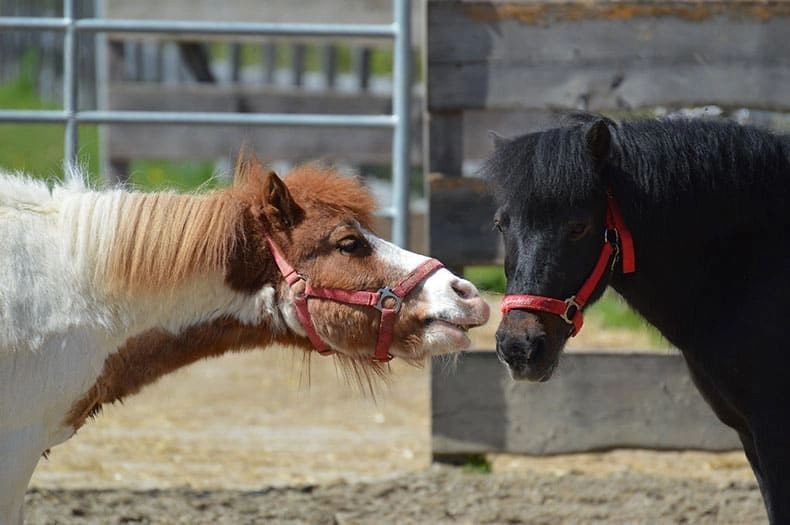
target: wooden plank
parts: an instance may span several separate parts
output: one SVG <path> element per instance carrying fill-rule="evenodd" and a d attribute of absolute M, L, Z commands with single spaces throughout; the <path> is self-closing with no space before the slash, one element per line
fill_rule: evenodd
<path fill-rule="evenodd" d="M 391 163 L 392 135 L 391 130 L 381 129 L 303 127 L 257 127 L 181 125 L 164 126 L 124 124 L 120 125 L 107 125 L 107 145 L 111 159 L 208 160 L 234 157 L 242 145 L 250 146 L 262 159 L 300 162 L 318 160 L 356 165 L 363 164 L 387 165 Z M 412 162 L 416 165 L 421 162 L 420 137 L 414 137 L 411 156 Z"/>
<path fill-rule="evenodd" d="M 500 237 L 493 227 L 493 216 L 495 209 L 492 197 L 488 194 L 484 180 L 474 178 L 444 177 L 433 174 L 429 177 L 429 253 L 451 267 L 481 264 L 501 264 L 503 260 L 503 248 Z"/>
<path fill-rule="evenodd" d="M 231 0 L 223 2 L 220 10 L 215 0 L 170 0 L 163 2 L 156 0 L 103 0 L 104 13 L 110 18 L 176 20 L 231 21 L 282 23 L 391 23 L 393 18 L 392 0 L 334 0 L 318 2 L 295 2 L 291 0 Z"/>
<path fill-rule="evenodd" d="M 498 452 L 542 455 L 593 451 L 620 448 L 735 450 L 742 448 L 735 432 L 719 422 L 692 383 L 682 357 L 678 354 L 634 353 L 567 353 L 557 373 L 549 382 L 539 384 L 513 381 L 493 352 L 470 352 L 462 355 L 456 366 L 449 367 L 441 358 L 434 358 L 432 370 L 432 441 L 434 455 L 449 455 Z"/>
<path fill-rule="evenodd" d="M 692 5 L 677 2 L 648 5 L 644 1 L 600 2 L 571 1 L 565 2 L 518 0 L 501 5 L 490 2 L 450 2 L 429 0 L 427 7 L 427 64 L 489 61 L 522 62 L 533 64 L 575 61 L 579 62 L 630 59 L 637 56 L 650 62 L 697 55 L 702 66 L 706 57 L 774 62 L 783 58 L 782 48 L 790 15 L 790 2 L 761 3 L 733 1 L 719 2 L 696 2 Z"/>
<path fill-rule="evenodd" d="M 488 157 L 492 150 L 492 141 L 489 133 L 493 131 L 505 137 L 513 137 L 546 129 L 557 125 L 563 113 L 559 112 L 515 108 L 511 109 L 470 110 L 463 112 L 462 128 L 463 132 L 463 159 L 467 161 L 479 161 Z"/>
<path fill-rule="evenodd" d="M 531 108 L 584 109 L 596 111 L 625 110 L 662 106 L 673 108 L 717 105 L 726 108 L 748 107 L 753 109 L 780 110 L 790 108 L 790 92 L 779 87 L 790 85 L 790 69 L 784 65 L 743 64 L 710 64 L 703 68 L 695 64 L 686 65 L 680 64 L 673 65 L 655 64 L 629 70 L 618 65 L 560 68 L 551 65 L 528 68 L 503 64 L 474 64 L 467 66 L 433 66 L 430 73 L 431 81 L 441 78 L 444 86 L 429 90 L 430 103 L 436 111 L 451 108 Z M 464 90 L 453 89 L 449 86 L 465 86 Z"/>
<path fill-rule="evenodd" d="M 390 164 L 393 132 L 389 129 L 290 127 L 178 126 L 163 126 L 136 124 L 114 124 L 105 126 L 107 145 L 110 158 L 114 160 L 131 159 L 193 160 L 230 157 L 245 143 L 253 147 L 264 158 L 295 161 L 321 159 L 352 163 Z M 366 93 L 347 94 L 339 93 L 286 92 L 268 87 L 202 85 L 192 84 L 172 86 L 117 83 L 110 86 L 108 100 L 111 109 L 158 111 L 183 111 L 236 112 L 342 114 L 388 114 L 391 110 L 391 99 Z M 416 106 L 413 114 L 411 158 L 414 165 L 420 164 L 422 141 L 419 110 Z"/>
<path fill-rule="evenodd" d="M 429 111 L 477 108 L 580 108 L 596 110 L 630 109 L 660 105 L 685 106 L 716 104 L 723 106 L 780 109 L 790 107 L 790 94 L 779 88 L 790 80 L 783 43 L 790 29 L 790 3 L 759 4 L 740 2 L 692 4 L 645 5 L 641 2 L 545 3 L 431 2 L 427 4 L 427 60 L 428 107 Z"/>
<path fill-rule="evenodd" d="M 130 83 L 111 83 L 108 92 L 108 104 L 111 109 L 157 111 L 233 111 L 242 106 L 247 112 L 280 113 L 359 114 L 391 114 L 391 98 L 365 93 L 309 92 L 280 87 L 264 86 L 194 84 L 172 85 Z M 415 109 L 415 118 L 419 117 Z"/>
<path fill-rule="evenodd" d="M 125 19 L 191 20 L 217 22 L 304 23 L 389 24 L 394 21 L 393 0 L 326 0 L 319 2 L 296 2 L 292 0 L 230 0 L 222 2 L 221 9 L 215 0 L 170 0 L 163 2 L 156 0 L 102 0 L 102 14 L 108 18 Z M 412 38 L 415 43 L 419 43 L 421 36 L 421 2 L 412 1 Z M 359 41 L 381 42 L 381 39 L 355 39 Z M 175 39 L 195 38 L 183 35 Z M 212 39 L 202 35 L 199 40 Z"/>
<path fill-rule="evenodd" d="M 428 138 L 425 147 L 425 158 L 424 163 L 427 173 L 440 173 L 445 176 L 459 177 L 462 173 L 464 156 L 463 143 L 463 114 L 460 110 L 451 112 L 434 112 L 425 116 L 424 121 L 426 129 L 424 132 Z"/>

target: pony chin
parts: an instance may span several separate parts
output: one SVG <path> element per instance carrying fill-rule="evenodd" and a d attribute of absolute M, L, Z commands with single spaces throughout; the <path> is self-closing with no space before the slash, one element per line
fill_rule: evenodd
<path fill-rule="evenodd" d="M 454 324 L 439 320 L 433 320 L 427 324 L 423 336 L 423 350 L 427 356 L 429 354 L 440 354 L 469 349 L 471 345 L 471 341 L 467 334 L 467 330 Z"/>
<path fill-rule="evenodd" d="M 556 316 L 539 314 L 520 310 L 513 310 L 504 315 L 496 333 L 496 352 L 498 357 L 508 368 L 513 379 L 537 382 L 544 382 L 549 380 L 557 367 L 559 359 L 568 337 L 567 325 Z"/>

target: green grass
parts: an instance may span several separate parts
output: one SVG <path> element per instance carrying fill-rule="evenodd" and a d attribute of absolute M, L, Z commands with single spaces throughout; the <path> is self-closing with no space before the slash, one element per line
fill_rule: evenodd
<path fill-rule="evenodd" d="M 10 171 L 20 171 L 32 176 L 50 180 L 59 180 L 63 178 L 64 140 L 65 126 L 60 124 L 20 123 L 0 124 L 0 167 Z M 217 183 L 212 178 L 214 165 L 210 162 L 182 162 L 136 161 L 130 164 L 130 181 L 134 187 L 144 190 L 150 190 L 164 187 L 182 190 L 190 190 L 203 186 L 211 186 Z M 31 52 L 24 57 L 22 71 L 17 79 L 0 85 L 0 109 L 49 110 L 63 107 L 56 101 L 41 100 L 35 92 L 32 73 L 35 69 L 36 54 Z M 98 130 L 97 126 L 80 125 L 78 135 L 79 163 L 87 172 L 92 181 L 99 182 L 99 165 Z"/>
<path fill-rule="evenodd" d="M 480 474 L 490 474 L 492 470 L 491 464 L 485 454 L 471 454 L 465 457 L 465 460 L 461 468 L 466 472 Z"/>
<path fill-rule="evenodd" d="M 464 268 L 464 277 L 474 283 L 480 290 L 503 294 L 504 293 L 506 282 L 504 271 L 501 267 L 489 266 L 468 266 Z"/>
<path fill-rule="evenodd" d="M 64 125 L 31 123 L 32 124 L 0 124 L 0 166 L 8 170 L 25 172 L 29 174 L 49 179 L 61 179 L 64 154 L 63 147 Z M 6 109 L 45 110 L 59 109 L 58 102 L 41 100 L 34 92 L 32 73 L 35 69 L 36 55 L 29 52 L 23 59 L 22 73 L 15 81 L 0 85 L 0 108 Z M 98 144 L 98 134 L 96 126 L 81 126 L 79 131 L 80 161 L 92 175 L 97 172 Z"/>
<path fill-rule="evenodd" d="M 181 191 L 189 191 L 199 188 L 206 189 L 215 187 L 218 183 L 217 179 L 213 177 L 214 167 L 213 163 L 201 161 L 189 162 L 173 162 L 141 160 L 130 163 L 130 182 L 134 188 L 149 191 L 155 189 L 173 189 Z"/>

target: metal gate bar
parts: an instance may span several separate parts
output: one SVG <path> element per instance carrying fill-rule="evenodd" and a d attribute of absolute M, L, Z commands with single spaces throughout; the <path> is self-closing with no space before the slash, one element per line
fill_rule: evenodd
<path fill-rule="evenodd" d="M 78 149 L 77 128 L 79 123 L 92 124 L 125 123 L 272 126 L 380 127 L 393 128 L 392 165 L 393 206 L 382 213 L 393 218 L 392 233 L 393 242 L 405 248 L 408 244 L 409 220 L 409 161 L 411 98 L 411 21 L 410 0 L 393 0 L 393 24 L 301 24 L 183 21 L 131 20 L 94 18 L 76 19 L 73 0 L 64 0 L 63 17 L 0 17 L 0 29 L 63 31 L 64 35 L 63 62 L 63 110 L 0 110 L 0 122 L 65 123 L 64 152 L 66 166 L 76 162 Z M 224 112 L 194 112 L 110 111 L 106 110 L 80 111 L 77 107 L 78 81 L 76 73 L 76 53 L 75 38 L 77 32 L 95 33 L 108 32 L 251 36 L 328 36 L 393 38 L 393 112 L 388 115 L 264 114 L 243 114 Z"/>

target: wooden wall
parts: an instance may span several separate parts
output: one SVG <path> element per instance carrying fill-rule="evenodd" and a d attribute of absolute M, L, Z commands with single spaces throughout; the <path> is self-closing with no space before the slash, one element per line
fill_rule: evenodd
<path fill-rule="evenodd" d="M 468 175 L 490 151 L 488 129 L 510 137 L 542 129 L 570 110 L 605 112 L 614 116 L 713 105 L 727 111 L 743 108 L 786 111 L 790 108 L 790 56 L 785 48 L 790 29 L 790 2 L 710 0 L 531 1 L 426 0 L 423 61 L 425 75 L 423 151 L 429 197 L 429 252 L 457 269 L 472 264 L 502 264 L 503 250 L 499 235 L 491 228 L 495 208 L 482 180 Z M 691 383 L 681 355 L 617 354 L 566 354 L 555 377 L 545 385 L 513 381 L 491 350 L 462 355 L 457 366 L 447 365 L 441 357 L 434 360 L 432 379 L 433 452 L 435 456 L 492 452 L 552 454 L 624 447 L 724 449 L 740 448 L 735 433 L 718 421 Z"/>
<path fill-rule="evenodd" d="M 784 46 L 790 30 L 790 2 L 730 1 L 713 0 L 664 2 L 648 0 L 554 2 L 523 0 L 504 1 L 428 0 L 425 4 L 424 62 L 426 83 L 424 164 L 427 172 L 439 175 L 429 178 L 431 216 L 439 218 L 452 213 L 460 194 L 477 190 L 477 182 L 468 182 L 470 189 L 440 181 L 442 177 L 460 177 L 469 161 L 478 161 L 487 154 L 489 143 L 486 128 L 510 136 L 540 129 L 567 110 L 588 110 L 621 114 L 661 107 L 669 110 L 710 105 L 726 109 L 742 108 L 784 110 L 790 107 L 790 57 Z M 455 265 L 501 263 L 501 252 L 496 236 L 477 227 L 480 217 L 492 217 L 492 202 L 482 197 L 468 203 L 465 215 L 469 221 L 432 221 L 429 234 L 432 253 Z M 483 249 L 469 257 L 459 239 Z"/>

